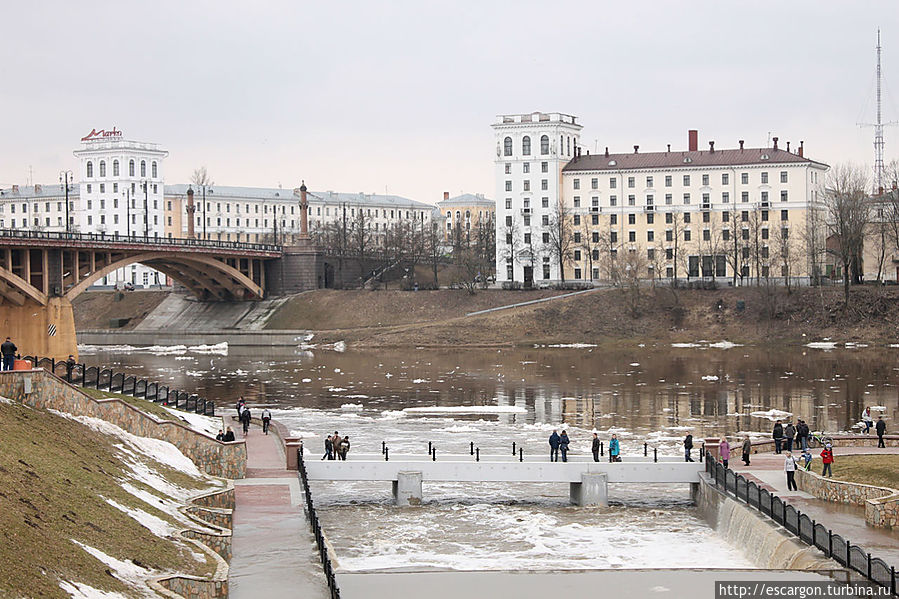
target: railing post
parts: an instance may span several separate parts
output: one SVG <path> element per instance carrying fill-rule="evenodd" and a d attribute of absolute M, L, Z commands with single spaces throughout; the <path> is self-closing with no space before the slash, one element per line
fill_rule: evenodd
<path fill-rule="evenodd" d="M 382 441 L 382 454 L 386 453 L 386 441 Z"/>
<path fill-rule="evenodd" d="M 523 448 L 519 448 L 519 461 L 522 462 L 523 462 Z"/>
<path fill-rule="evenodd" d="M 472 440 L 470 443 L 470 449 L 471 455 L 474 455 L 474 444 Z"/>
<path fill-rule="evenodd" d="M 705 452 L 705 444 L 703 441 L 701 448 L 700 458 L 700 462 L 702 462 L 704 458 Z"/>
<path fill-rule="evenodd" d="M 891 579 L 890 586 L 890 590 L 893 594 L 897 594 L 896 578 L 896 574 L 895 567 L 891 565 L 890 570 Z"/>
<path fill-rule="evenodd" d="M 515 456 L 517 452 L 516 449 L 516 443 L 514 440 L 512 443 L 512 455 Z"/>
<path fill-rule="evenodd" d="M 604 442 L 601 441 L 600 444 L 600 456 L 604 456 Z"/>
<path fill-rule="evenodd" d="M 436 461 L 436 447 L 435 447 L 433 448 L 432 449 L 432 461 Z"/>
<path fill-rule="evenodd" d="M 871 554 L 867 552 L 867 577 L 870 581 L 872 576 Z"/>
<path fill-rule="evenodd" d="M 811 520 L 812 524 L 812 546 L 816 546 L 816 521 L 813 519 Z"/>
<path fill-rule="evenodd" d="M 476 450 L 476 461 L 479 462 L 479 457 L 480 451 L 478 447 Z"/>
<path fill-rule="evenodd" d="M 654 447 L 654 462 L 658 462 L 657 448 Z"/>
<path fill-rule="evenodd" d="M 385 461 L 389 461 L 389 450 L 385 445 L 384 450 L 384 455 Z"/>
<path fill-rule="evenodd" d="M 428 454 L 431 455 L 432 451 L 432 443 L 430 440 L 428 443 Z"/>
<path fill-rule="evenodd" d="M 647 457 L 648 455 L 648 446 L 647 442 L 644 442 L 644 457 Z"/>
<path fill-rule="evenodd" d="M 832 539 L 833 534 L 831 529 L 828 529 L 828 547 L 827 556 L 828 558 L 832 558 L 833 554 L 833 537 Z"/>

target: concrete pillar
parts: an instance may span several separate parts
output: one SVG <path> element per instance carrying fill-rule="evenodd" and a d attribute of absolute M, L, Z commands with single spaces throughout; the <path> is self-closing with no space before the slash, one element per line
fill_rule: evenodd
<path fill-rule="evenodd" d="M 422 472 L 401 471 L 397 473 L 398 475 L 398 480 L 392 482 L 392 489 L 396 505 L 401 506 L 420 505 L 422 498 Z"/>
<path fill-rule="evenodd" d="M 22 355 L 34 355 L 64 360 L 71 354 L 77 358 L 76 333 L 72 305 L 66 297 L 50 297 L 46 306 L 39 305 L 28 300 L 21 307 L 6 302 L 0 305 L 0 331 L 3 338 L 9 335 Z"/>
<path fill-rule="evenodd" d="M 580 483 L 570 483 L 570 499 L 573 504 L 580 506 L 597 506 L 608 507 L 608 475 L 605 473 L 582 473 Z"/>

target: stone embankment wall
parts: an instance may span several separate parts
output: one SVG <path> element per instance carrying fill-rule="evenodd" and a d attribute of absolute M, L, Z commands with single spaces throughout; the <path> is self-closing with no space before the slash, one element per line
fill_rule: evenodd
<path fill-rule="evenodd" d="M 807 492 L 822 500 L 864 506 L 866 522 L 874 526 L 890 528 L 899 526 L 899 490 L 825 478 L 813 472 L 799 470 L 796 479 L 798 487 L 803 491 Z"/>
<path fill-rule="evenodd" d="M 707 523 L 732 545 L 744 550 L 746 556 L 754 562 L 757 567 L 765 569 L 809 570 L 842 570 L 841 566 L 829 559 L 818 549 L 804 544 L 784 528 L 756 510 L 724 494 L 714 487 L 707 474 L 700 473 L 700 482 L 691 485 L 693 499 L 700 513 Z"/>
<path fill-rule="evenodd" d="M 876 448 L 879 440 L 875 434 L 870 435 L 854 435 L 832 436 L 834 447 L 867 447 Z M 761 440 L 752 441 L 753 453 L 770 451 L 774 452 L 774 443 L 773 439 Z M 899 435 L 884 435 L 884 444 L 888 447 L 899 447 Z M 736 449 L 739 454 L 742 441 L 739 444 L 731 446 L 732 452 Z M 797 445 L 794 440 L 794 451 L 797 451 Z"/>
<path fill-rule="evenodd" d="M 78 388 L 68 384 L 52 374 L 40 369 L 29 371 L 12 371 L 0 372 L 0 396 L 20 401 L 30 406 L 103 419 L 135 435 L 169 441 L 195 463 L 200 470 L 217 477 L 236 479 L 245 477 L 247 456 L 245 441 L 222 443 L 214 438 L 198 432 L 183 424 L 172 421 L 161 421 L 131 405 L 116 398 L 98 400 L 90 397 Z M 25 395 L 26 378 L 30 380 L 31 392 Z"/>

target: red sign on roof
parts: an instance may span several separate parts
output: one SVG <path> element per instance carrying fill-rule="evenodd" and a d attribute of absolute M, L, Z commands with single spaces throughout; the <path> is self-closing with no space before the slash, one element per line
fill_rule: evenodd
<path fill-rule="evenodd" d="M 114 127 L 112 130 L 108 131 L 104 129 L 99 130 L 92 129 L 91 133 L 81 139 L 81 141 L 89 141 L 106 138 L 117 137 L 122 137 L 122 132 Z"/>

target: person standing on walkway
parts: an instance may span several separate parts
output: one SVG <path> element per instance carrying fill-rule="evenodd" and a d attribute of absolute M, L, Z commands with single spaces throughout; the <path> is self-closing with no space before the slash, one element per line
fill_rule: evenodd
<path fill-rule="evenodd" d="M 74 355 L 70 354 L 66 361 L 66 381 L 70 383 L 72 382 L 72 374 L 74 369 L 76 365 L 76 361 Z"/>
<path fill-rule="evenodd" d="M 570 441 L 566 431 L 564 429 L 560 436 L 560 449 L 562 458 L 562 462 L 567 462 L 567 455 L 569 447 Z"/>
<path fill-rule="evenodd" d="M 15 356 L 18 348 L 12 342 L 10 337 L 7 337 L 4 343 L 0 347 L 0 354 L 2 354 L 2 370 L 7 371 L 13 370 L 14 366 Z"/>
<path fill-rule="evenodd" d="M 240 419 L 243 426 L 243 432 L 245 436 L 247 435 L 250 427 L 251 419 L 251 413 L 249 409 L 244 404 Z"/>
<path fill-rule="evenodd" d="M 827 477 L 832 477 L 832 464 L 834 461 L 834 457 L 832 449 L 832 446 L 829 442 L 822 451 L 820 455 L 821 455 L 823 467 L 822 476 Z"/>
<path fill-rule="evenodd" d="M 691 458 L 691 451 L 693 447 L 693 439 L 692 434 L 687 434 L 683 442 L 684 448 L 685 462 L 691 462 L 695 461 Z"/>
<path fill-rule="evenodd" d="M 719 444 L 719 455 L 725 468 L 728 468 L 730 455 L 731 450 L 728 442 L 725 437 L 721 437 Z"/>
<path fill-rule="evenodd" d="M 793 448 L 793 441 L 796 433 L 796 429 L 792 422 L 788 422 L 784 430 L 784 434 L 786 445 L 786 452 L 792 452 Z"/>
<path fill-rule="evenodd" d="M 594 463 L 599 461 L 600 441 L 598 437 L 597 433 L 593 433 L 592 447 L 592 451 Z"/>
<path fill-rule="evenodd" d="M 550 458 L 551 462 L 557 462 L 559 455 L 560 437 L 555 428 L 549 438 L 549 444 L 551 449 L 550 454 Z"/>
<path fill-rule="evenodd" d="M 873 418 L 870 407 L 866 407 L 862 413 L 861 418 L 864 423 L 865 429 L 864 433 L 868 435 L 873 425 Z"/>
<path fill-rule="evenodd" d="M 236 408 L 239 418 L 242 414 L 243 408 L 245 404 L 245 402 L 242 396 L 237 400 L 236 404 Z"/>
<path fill-rule="evenodd" d="M 797 468 L 797 464 L 790 451 L 787 450 L 785 456 L 784 468 L 786 475 L 788 490 L 798 491 L 798 489 L 795 480 L 795 472 Z"/>
<path fill-rule="evenodd" d="M 773 428 L 772 436 L 774 440 L 775 448 L 775 453 L 780 454 L 782 450 L 782 443 L 784 434 L 782 425 L 780 421 L 781 420 L 777 420 Z"/>
<path fill-rule="evenodd" d="M 333 460 L 333 439 L 329 434 L 325 438 L 324 443 L 325 452 L 321 459 L 322 460 Z"/>
<path fill-rule="evenodd" d="M 620 454 L 620 444 L 616 434 L 613 434 L 609 442 L 609 462 L 617 462 L 621 461 Z"/>
<path fill-rule="evenodd" d="M 269 426 L 271 419 L 271 412 L 267 407 L 263 409 L 261 416 L 263 425 L 263 433 L 267 435 Z"/>
<path fill-rule="evenodd" d="M 339 448 L 339 452 L 338 454 L 341 461 L 346 461 L 347 454 L 350 448 L 350 441 L 348 436 L 346 436 L 340 441 Z"/>
<path fill-rule="evenodd" d="M 752 445 L 749 437 L 745 437 L 742 446 L 742 460 L 746 466 L 750 466 L 750 456 L 752 449 Z"/>
<path fill-rule="evenodd" d="M 796 435 L 797 443 L 801 448 L 804 453 L 808 447 L 808 437 L 810 432 L 807 424 L 802 420 L 798 420 Z"/>
<path fill-rule="evenodd" d="M 884 438 L 885 430 L 885 423 L 882 416 L 880 416 L 876 424 L 875 428 L 878 438 L 878 448 L 885 448 Z"/>

